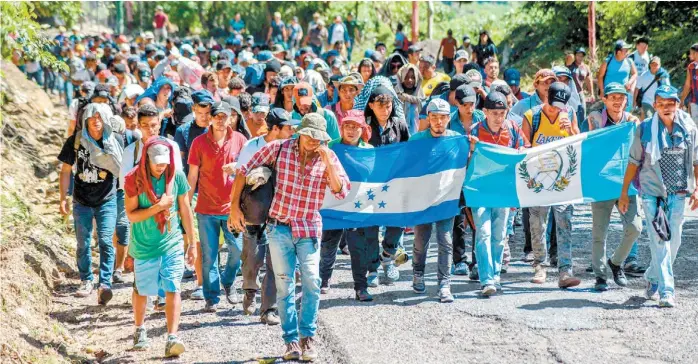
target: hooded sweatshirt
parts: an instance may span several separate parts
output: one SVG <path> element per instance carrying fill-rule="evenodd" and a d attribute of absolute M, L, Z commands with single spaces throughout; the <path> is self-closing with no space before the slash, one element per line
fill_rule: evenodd
<path fill-rule="evenodd" d="M 397 62 L 399 61 L 401 63 L 400 68 L 409 63 L 401 54 L 396 52 L 390 55 L 386 58 L 386 61 L 379 74 L 380 75 L 387 77 L 391 77 L 390 71 L 391 63 L 393 62 Z"/>
<path fill-rule="evenodd" d="M 422 76 L 417 66 L 408 63 L 398 70 L 398 82 L 395 88 L 398 97 L 403 104 L 403 109 L 410 134 L 413 134 L 417 132 L 419 127 L 419 115 L 421 111 L 423 102 L 426 98 L 422 89 Z M 410 70 L 414 71 L 415 79 L 415 87 L 410 90 L 404 88 L 404 82 Z"/>

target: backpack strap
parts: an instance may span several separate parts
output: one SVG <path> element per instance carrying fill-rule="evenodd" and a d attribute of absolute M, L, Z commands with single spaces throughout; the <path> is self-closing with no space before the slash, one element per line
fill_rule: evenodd
<path fill-rule="evenodd" d="M 531 138 L 533 138 L 533 137 L 539 128 L 540 126 L 542 109 L 535 111 L 532 114 L 532 121 L 531 130 L 532 128 Z"/>
<path fill-rule="evenodd" d="M 77 133 L 73 134 L 75 135 L 73 146 L 75 152 L 77 155 L 77 152 L 81 144 L 81 133 Z"/>

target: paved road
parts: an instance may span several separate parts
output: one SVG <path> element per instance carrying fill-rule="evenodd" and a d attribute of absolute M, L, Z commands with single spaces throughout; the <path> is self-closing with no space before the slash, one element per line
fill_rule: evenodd
<path fill-rule="evenodd" d="M 374 303 L 354 302 L 348 256 L 339 256 L 331 292 L 322 297 L 319 324 L 320 363 L 459 363 L 506 362 L 621 363 L 698 363 L 698 354 L 695 344 L 698 340 L 698 260 L 695 253 L 698 246 L 698 218 L 689 217 L 685 226 L 683 242 L 675 267 L 678 307 L 674 309 L 657 309 L 656 303 L 643 299 L 643 279 L 631 279 L 630 287 L 622 290 L 611 283 L 612 289 L 604 293 L 592 292 L 593 276 L 583 271 L 590 259 L 591 215 L 588 206 L 580 206 L 575 213 L 573 240 L 575 271 L 584 280 L 580 287 L 564 291 L 556 287 L 557 273 L 550 269 L 548 283 L 538 287 L 527 282 L 533 276 L 531 267 L 519 261 L 513 263 L 509 273 L 503 275 L 504 294 L 487 299 L 477 296 L 478 284 L 461 277 L 454 278 L 453 287 L 456 300 L 453 304 L 438 304 L 435 270 L 436 250 L 430 249 L 427 271 L 428 293 L 416 296 L 411 289 L 411 266 L 400 266 L 402 278 L 396 285 L 374 288 Z M 187 352 L 177 361 L 204 363 L 231 362 L 251 362 L 280 355 L 283 349 L 279 327 L 268 327 L 259 323 L 258 316 L 243 317 L 240 307 L 228 307 L 214 315 L 202 313 L 203 303 L 185 300 L 180 335 L 187 345 Z M 159 362 L 164 351 L 164 314 L 154 313 L 148 316 L 149 335 L 154 338 L 152 350 L 145 352 L 129 352 L 132 330 L 129 283 L 116 288 L 116 297 L 106 309 L 96 307 L 95 302 L 77 300 L 67 295 L 76 286 L 65 286 L 57 295 L 54 316 L 67 323 L 90 351 L 104 350 L 105 362 Z M 617 245 L 622 226 L 614 214 L 609 245 L 613 248 Z M 522 255 L 522 234 L 518 230 L 512 252 L 516 259 Z M 647 237 L 643 234 L 641 241 L 641 260 L 648 263 Z M 184 286 L 186 298 L 194 284 L 187 281 Z"/>

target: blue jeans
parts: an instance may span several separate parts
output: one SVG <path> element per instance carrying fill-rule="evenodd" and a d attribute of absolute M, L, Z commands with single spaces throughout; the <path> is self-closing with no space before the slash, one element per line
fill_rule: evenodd
<path fill-rule="evenodd" d="M 71 81 L 70 79 L 64 81 L 64 87 L 66 102 L 66 107 L 70 107 L 74 97 L 74 86 Z"/>
<path fill-rule="evenodd" d="M 93 218 L 96 222 L 99 251 L 100 251 L 99 284 L 110 288 L 115 258 L 115 251 L 112 243 L 112 239 L 115 229 L 117 213 L 116 195 L 96 207 L 90 207 L 83 205 L 78 202 L 73 202 L 73 213 L 77 244 L 76 254 L 79 273 L 82 281 L 93 281 L 90 243 L 91 243 L 93 229 Z"/>
<path fill-rule="evenodd" d="M 476 227 L 476 242 L 475 251 L 477 258 L 477 264 L 480 282 L 482 286 L 491 285 L 499 281 L 506 236 L 506 224 L 508 219 L 509 208 L 481 208 L 473 208 L 473 217 Z"/>
<path fill-rule="evenodd" d="M 43 71 L 44 70 L 40 69 L 36 72 L 32 73 L 27 73 L 27 77 L 30 81 L 33 80 L 40 86 L 44 86 L 44 76 Z"/>
<path fill-rule="evenodd" d="M 509 209 L 507 217 L 506 226 L 506 232 L 507 236 L 509 236 L 514 235 L 515 231 L 514 226 L 516 216 L 518 212 L 518 209 L 513 210 Z"/>
<path fill-rule="evenodd" d="M 117 214 L 116 229 L 117 243 L 123 246 L 128 246 L 130 239 L 130 222 L 125 211 L 125 195 L 124 190 L 119 189 L 117 192 L 116 198 L 117 200 Z"/>
<path fill-rule="evenodd" d="M 656 201 L 656 197 L 652 196 L 643 195 L 642 198 L 643 209 L 645 213 L 651 256 L 651 263 L 645 274 L 645 279 L 653 283 L 658 283 L 658 291 L 661 297 L 674 294 L 674 286 L 673 263 L 676 257 L 677 252 L 681 244 L 681 238 L 684 219 L 684 210 L 686 199 L 686 194 L 677 195 L 671 193 L 666 200 L 667 205 L 666 214 L 668 220 L 671 233 L 671 240 L 666 242 L 661 240 L 652 226 L 652 222 L 657 210 Z"/>
<path fill-rule="evenodd" d="M 450 271 L 452 262 L 453 246 L 452 233 L 454 217 L 432 223 L 417 225 L 414 227 L 413 268 L 414 273 L 423 275 L 425 270 L 428 248 L 433 226 L 435 225 L 436 231 L 436 237 L 438 245 L 437 272 L 437 277 L 439 284 L 443 283 L 448 284 L 450 280 Z"/>
<path fill-rule="evenodd" d="M 274 268 L 277 293 L 277 304 L 285 343 L 298 342 L 300 337 L 314 337 L 317 329 L 317 317 L 319 306 L 321 280 L 319 274 L 320 252 L 320 241 L 316 238 L 299 238 L 293 237 L 289 225 L 273 224 L 266 227 L 269 241 L 269 250 Z M 298 262 L 301 274 L 302 286 L 302 297 L 299 315 L 296 309 L 295 298 L 295 276 L 296 262 Z"/>
<path fill-rule="evenodd" d="M 229 231 L 227 225 L 227 221 L 228 215 L 217 215 L 197 214 L 198 227 L 201 245 L 202 259 L 203 292 L 206 302 L 216 304 L 220 301 L 219 297 L 221 284 L 225 287 L 232 286 L 237 273 L 241 265 L 242 243 L 242 237 L 238 234 L 236 235 Z M 229 251 L 224 271 L 219 273 L 218 264 L 219 241 L 221 230 L 223 233 L 224 239 Z"/>

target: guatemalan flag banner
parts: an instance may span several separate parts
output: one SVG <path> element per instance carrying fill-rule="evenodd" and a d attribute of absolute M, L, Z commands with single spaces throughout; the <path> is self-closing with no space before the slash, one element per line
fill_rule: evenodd
<path fill-rule="evenodd" d="M 465 176 L 469 145 L 465 136 L 418 140 L 368 149 L 337 145 L 332 148 L 345 169 L 351 182 L 351 188 L 347 197 L 343 200 L 337 200 L 332 193 L 326 193 L 324 203 L 320 212 L 323 219 L 323 229 L 333 229 L 375 226 L 413 226 L 419 224 L 433 222 L 455 216 L 459 213 L 459 200 Z"/>
<path fill-rule="evenodd" d="M 624 176 L 627 165 L 630 146 L 636 126 L 633 122 L 623 124 L 573 136 L 520 152 L 516 150 L 485 143 L 477 143 L 468 166 L 464 191 L 467 205 L 473 207 L 490 207 L 494 208 L 544 206 L 572 203 L 584 203 L 614 199 L 620 196 Z"/>

